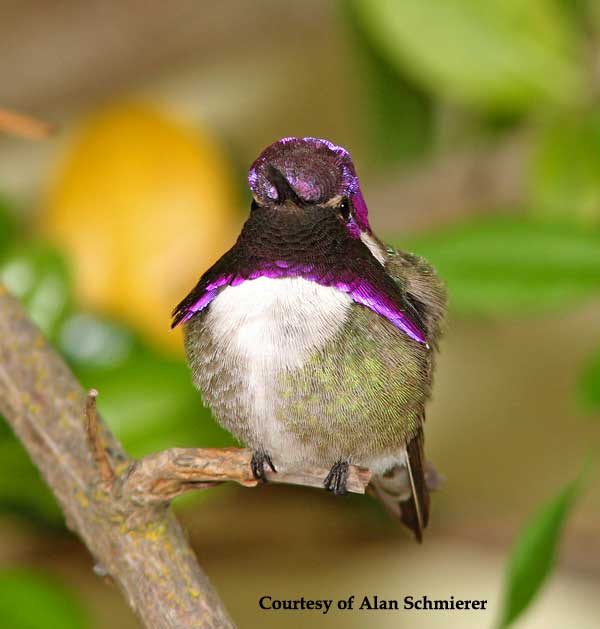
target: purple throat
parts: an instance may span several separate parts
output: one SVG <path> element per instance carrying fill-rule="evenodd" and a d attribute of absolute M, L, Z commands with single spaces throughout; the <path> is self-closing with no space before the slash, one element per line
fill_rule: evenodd
<path fill-rule="evenodd" d="M 202 294 L 195 302 L 188 306 L 174 322 L 174 326 L 186 322 L 197 313 L 205 309 L 215 298 L 220 290 L 228 286 L 236 286 L 246 281 L 251 281 L 260 277 L 273 278 L 297 277 L 316 282 L 321 285 L 335 288 L 350 295 L 354 302 L 370 309 L 383 317 L 414 340 L 422 344 L 427 343 L 424 333 L 398 305 L 394 299 L 386 294 L 381 292 L 367 279 L 352 277 L 331 277 L 318 272 L 310 265 L 291 265 L 284 261 L 277 261 L 271 267 L 260 270 L 256 270 L 242 276 L 234 273 L 225 274 L 206 285 Z"/>

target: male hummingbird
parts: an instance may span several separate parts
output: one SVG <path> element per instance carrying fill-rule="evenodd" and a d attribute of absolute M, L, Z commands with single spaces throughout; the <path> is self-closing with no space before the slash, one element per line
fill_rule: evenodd
<path fill-rule="evenodd" d="M 275 471 L 319 466 L 330 469 L 323 486 L 335 494 L 344 494 L 349 463 L 372 469 L 371 491 L 420 538 L 430 516 L 423 447 L 425 404 L 431 388 L 434 357 L 445 312 L 446 290 L 432 267 L 422 258 L 385 246 L 372 231 L 353 162 L 347 150 L 324 139 L 288 137 L 268 146 L 252 165 L 247 179 L 253 196 L 250 213 L 235 245 L 204 273 L 193 290 L 174 310 L 172 327 L 185 322 L 185 347 L 194 382 L 220 423 L 253 450 L 252 469 L 255 478 L 265 480 L 265 465 Z"/>

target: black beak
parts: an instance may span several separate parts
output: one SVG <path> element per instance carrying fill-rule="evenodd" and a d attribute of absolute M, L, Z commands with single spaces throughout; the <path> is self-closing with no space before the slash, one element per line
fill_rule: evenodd
<path fill-rule="evenodd" d="M 277 192 L 278 198 L 277 200 L 280 205 L 287 201 L 291 202 L 299 206 L 303 206 L 305 203 L 303 199 L 298 196 L 282 173 L 270 163 L 267 169 L 267 175 L 269 180 L 275 187 Z"/>

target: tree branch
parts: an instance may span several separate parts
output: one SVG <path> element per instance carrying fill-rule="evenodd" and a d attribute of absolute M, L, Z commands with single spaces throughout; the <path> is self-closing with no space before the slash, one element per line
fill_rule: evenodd
<path fill-rule="evenodd" d="M 61 505 L 68 526 L 81 537 L 105 574 L 111 575 L 144 625 L 153 629 L 232 627 L 232 621 L 196 560 L 181 528 L 167 506 L 172 498 L 186 491 L 210 487 L 224 481 L 234 481 L 246 486 L 256 486 L 250 470 L 251 451 L 235 449 L 172 449 L 150 455 L 138 461 L 131 461 L 97 414 L 95 404 L 96 393 L 93 389 L 87 396 L 59 355 L 50 347 L 14 298 L 0 284 L 0 410 L 21 440 Z M 312 469 L 298 474 L 268 473 L 268 481 L 321 487 L 327 470 Z M 348 488 L 363 494 L 371 476 L 368 470 L 351 467 Z"/>
<path fill-rule="evenodd" d="M 247 487 L 254 487 L 259 483 L 252 475 L 250 465 L 252 454 L 250 450 L 232 448 L 212 449 L 174 448 L 147 456 L 132 464 L 121 485 L 121 491 L 137 504 L 162 504 L 191 489 L 206 488 L 225 481 L 233 481 Z M 267 480 L 272 483 L 293 484 L 323 489 L 323 481 L 328 473 L 327 469 L 312 468 L 298 473 L 286 473 L 266 471 Z M 349 492 L 364 494 L 370 479 L 370 471 L 350 465 L 348 477 L 347 488 Z"/>

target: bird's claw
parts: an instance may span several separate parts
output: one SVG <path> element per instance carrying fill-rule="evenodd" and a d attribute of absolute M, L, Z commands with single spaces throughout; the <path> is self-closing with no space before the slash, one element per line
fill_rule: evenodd
<path fill-rule="evenodd" d="M 269 454 L 259 451 L 255 451 L 252 456 L 251 463 L 251 468 L 253 476 L 256 480 L 266 483 L 267 479 L 265 471 L 265 464 L 274 472 L 277 471 L 273 463 Z"/>
<path fill-rule="evenodd" d="M 347 493 L 347 488 L 346 490 L 348 475 L 349 465 L 348 461 L 339 461 L 333 465 L 324 481 L 324 485 L 325 489 L 331 492 L 335 495 L 343 495 Z"/>

